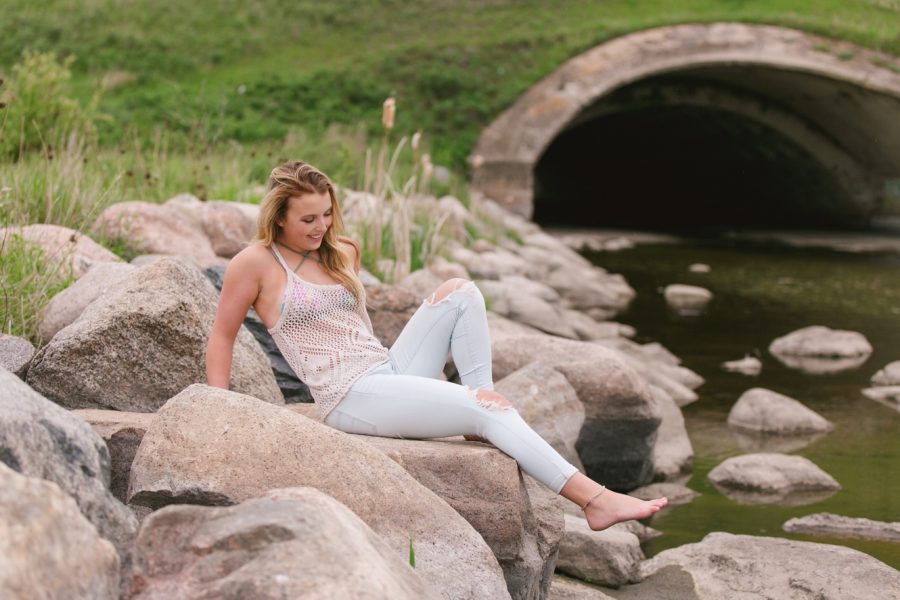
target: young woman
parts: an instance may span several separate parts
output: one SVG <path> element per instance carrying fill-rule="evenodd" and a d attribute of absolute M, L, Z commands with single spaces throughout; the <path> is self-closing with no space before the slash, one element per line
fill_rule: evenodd
<path fill-rule="evenodd" d="M 250 306 L 255 309 L 293 370 L 309 387 L 324 423 L 345 432 L 389 437 L 432 438 L 459 435 L 485 439 L 515 459 L 523 470 L 583 509 L 591 529 L 600 530 L 620 521 L 649 517 L 667 504 L 666 498 L 644 501 L 609 490 L 577 471 L 523 421 L 506 398 L 493 390 L 491 348 L 483 296 L 473 282 L 457 278 L 444 282 L 420 306 L 389 351 L 375 338 L 365 305 L 365 291 L 357 276 L 361 255 L 355 242 L 340 236 L 342 220 L 333 185 L 325 175 L 307 163 L 294 160 L 273 169 L 261 207 L 256 243 L 241 251 L 228 265 L 207 352 L 206 367 L 209 385 L 228 389 L 234 340 Z M 439 380 L 449 350 L 452 355 L 463 385 Z"/>

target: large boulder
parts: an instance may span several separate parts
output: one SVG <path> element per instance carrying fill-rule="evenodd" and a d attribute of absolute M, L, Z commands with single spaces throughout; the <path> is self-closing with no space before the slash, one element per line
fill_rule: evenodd
<path fill-rule="evenodd" d="M 654 399 L 661 415 L 661 420 L 657 433 L 652 456 L 654 472 L 654 480 L 661 481 L 670 481 L 692 471 L 694 451 L 686 429 L 684 417 L 680 408 L 668 393 L 655 386 L 651 386 Z"/>
<path fill-rule="evenodd" d="M 76 321 L 56 334 L 34 359 L 28 374 L 28 383 L 49 398 L 69 408 L 108 408 L 150 413 L 191 383 L 205 381 L 205 349 L 215 316 L 217 299 L 214 289 L 199 270 L 174 259 L 161 259 L 136 270 L 116 289 L 91 303 Z M 267 359 L 252 336 L 242 327 L 235 342 L 231 382 L 234 389 L 274 403 L 284 403 Z"/>
<path fill-rule="evenodd" d="M 891 590 L 900 589 L 900 572 L 861 552 L 845 547 L 775 538 L 717 533 L 709 533 L 701 542 L 666 550 L 641 565 L 641 575 L 648 578 L 668 567 L 677 567 L 690 574 L 697 597 L 745 600 L 760 598 L 832 598 L 844 600 L 866 600 L 891 597 Z"/>
<path fill-rule="evenodd" d="M 0 588 L 0 598 L 34 598 L 66 600 L 75 598 L 116 600 L 119 596 L 119 559 L 114 547 L 99 536 L 95 527 L 82 515 L 73 499 L 53 483 L 37 478 L 22 476 L 0 462 Z"/>
<path fill-rule="evenodd" d="M 197 224 L 209 240 L 215 255 L 231 258 L 248 245 L 256 233 L 256 216 L 259 210 L 259 206 L 227 201 L 202 201 L 190 194 L 181 194 L 168 200 L 163 206 L 174 208 L 185 214 Z"/>
<path fill-rule="evenodd" d="M 489 445 L 469 442 L 400 440 L 371 436 L 354 436 L 377 448 L 401 466 L 421 484 L 442 498 L 478 531 L 490 547 L 503 570 L 509 592 L 513 599 L 536 599 L 546 596 L 562 532 L 562 508 L 552 499 L 556 496 L 538 484 L 533 487 L 527 487 L 514 460 Z"/>
<path fill-rule="evenodd" d="M 128 263 L 116 262 L 100 262 L 91 267 L 78 281 L 55 295 L 38 315 L 38 337 L 46 344 L 56 333 L 76 320 L 87 306 L 99 297 L 114 290 L 132 274 L 136 267 Z"/>
<path fill-rule="evenodd" d="M 438 592 L 454 598 L 509 598 L 503 574 L 490 548 L 473 528 L 458 513 L 375 447 L 294 412 L 244 395 L 202 385 L 192 385 L 164 405 L 145 434 L 132 466 L 128 501 L 153 508 L 175 503 L 226 505 L 244 501 L 279 487 L 313 486 L 345 504 L 387 541 L 395 556 L 408 556 L 410 540 L 414 543 L 418 573 Z"/>
<path fill-rule="evenodd" d="M 440 598 L 393 549 L 345 506 L 320 491 L 306 487 L 273 490 L 262 497 L 248 500 L 235 506 L 217 507 L 178 505 L 166 507 L 151 515 L 144 523 L 137 541 L 134 576 L 131 583 L 131 597 L 137 600 L 167 600 L 175 598 L 239 598 L 268 599 L 297 598 L 329 600 L 336 598 L 403 598 L 411 600 Z"/>
<path fill-rule="evenodd" d="M 653 455 L 657 432 L 662 416 L 651 390 L 644 379 L 629 365 L 619 352 L 593 343 L 562 339 L 544 335 L 525 335 L 521 336 L 502 336 L 492 342 L 494 378 L 499 379 L 532 362 L 539 361 L 563 374 L 575 390 L 578 398 L 585 405 L 585 419 L 576 448 L 590 476 L 617 490 L 629 490 L 651 482 L 654 476 Z"/>
<path fill-rule="evenodd" d="M 867 360 L 873 350 L 871 345 L 861 333 L 843 330 L 835 330 L 822 326 L 809 326 L 795 331 L 774 340 L 769 347 L 769 352 L 785 365 L 812 374 L 823 374 L 834 373 L 859 367 Z"/>
<path fill-rule="evenodd" d="M 734 501 L 745 504 L 764 504 L 773 503 L 793 505 L 802 505 L 820 501 L 841 489 L 840 484 L 811 461 L 803 457 L 774 453 L 759 453 L 742 455 L 726 459 L 709 472 L 708 479 L 719 491 Z"/>
<path fill-rule="evenodd" d="M 585 417 L 585 408 L 578 398 L 574 389 L 560 372 L 539 362 L 534 362 L 526 365 L 495 383 L 495 390 L 507 397 L 525 421 L 546 441 L 568 461 L 583 471 L 583 466 L 575 448 Z"/>
<path fill-rule="evenodd" d="M 0 369 L 0 461 L 25 476 L 45 479 L 57 485 L 74 499 L 84 516 L 94 525 L 101 536 L 114 544 L 121 558 L 123 566 L 127 568 L 132 543 L 137 530 L 137 521 L 130 511 L 109 492 L 110 458 L 105 444 L 87 423 L 38 394 L 14 375 L 4 369 Z"/>
<path fill-rule="evenodd" d="M 742 394 L 729 413 L 727 422 L 731 426 L 751 431 L 785 435 L 827 432 L 833 430 L 833 425 L 824 418 L 796 400 L 773 391 L 762 388 L 752 388 Z"/>
<path fill-rule="evenodd" d="M 389 348 L 396 340 L 400 333 L 417 309 L 421 306 L 423 299 L 400 287 L 381 284 L 366 287 L 367 302 L 366 303 L 375 335 L 383 345 Z"/>
<path fill-rule="evenodd" d="M 680 365 L 680 360 L 658 344 L 639 344 L 631 340 L 620 337 L 608 337 L 596 341 L 595 343 L 618 351 L 630 366 L 636 370 L 647 382 L 663 390 L 681 407 L 696 401 L 699 395 L 693 390 L 701 386 L 705 381 L 700 375 L 689 369 Z"/>
<path fill-rule="evenodd" d="M 793 518 L 784 523 L 783 528 L 786 532 L 816 535 L 820 535 L 900 542 L 900 522 L 884 522 L 858 517 L 850 517 L 828 513 L 817 513 L 801 517 Z"/>
<path fill-rule="evenodd" d="M 28 340 L 16 336 L 0 333 L 0 367 L 1 367 L 13 373 L 20 378 L 24 378 L 31 361 L 35 353 L 35 348 Z"/>
<path fill-rule="evenodd" d="M 618 524 L 601 531 L 592 531 L 584 518 L 565 514 L 565 536 L 560 548 L 557 563 L 557 570 L 561 572 L 592 583 L 613 587 L 640 580 L 638 575 L 641 562 L 644 558 L 639 539 L 622 524 Z"/>
<path fill-rule="evenodd" d="M 8 245 L 7 236 L 17 235 L 26 241 L 39 245 L 48 264 L 57 265 L 60 273 L 66 275 L 70 274 L 76 278 L 80 277 L 98 262 L 115 262 L 121 259 L 86 235 L 72 229 L 55 225 L 43 224 L 34 224 L 29 226 L 0 228 L 0 251 Z"/>
<path fill-rule="evenodd" d="M 541 290 L 530 291 L 527 286 L 523 286 L 515 281 L 526 279 L 517 276 L 499 281 L 483 280 L 477 283 L 485 296 L 487 304 L 494 311 L 512 320 L 535 328 L 550 334 L 573 339 L 578 337 L 572 327 L 568 323 L 561 309 L 539 295 Z"/>
<path fill-rule="evenodd" d="M 146 254 L 181 255 L 191 257 L 204 267 L 222 264 L 226 261 L 217 256 L 201 224 L 195 220 L 187 217 L 184 212 L 175 207 L 147 202 L 134 201 L 116 203 L 105 209 L 92 225 L 91 231 L 95 234 L 113 240 L 121 241 L 134 251 Z"/>

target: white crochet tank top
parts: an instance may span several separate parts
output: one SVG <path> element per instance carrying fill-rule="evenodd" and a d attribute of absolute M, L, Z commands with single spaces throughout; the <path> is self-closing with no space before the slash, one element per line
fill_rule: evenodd
<path fill-rule="evenodd" d="M 389 360 L 388 351 L 375 336 L 365 305 L 365 296 L 359 300 L 341 284 L 317 284 L 305 281 L 292 271 L 276 247 L 269 247 L 287 274 L 283 311 L 274 327 L 268 330 L 285 359 L 299 378 L 308 386 L 323 420 L 345 395 L 354 382 L 363 374 Z"/>

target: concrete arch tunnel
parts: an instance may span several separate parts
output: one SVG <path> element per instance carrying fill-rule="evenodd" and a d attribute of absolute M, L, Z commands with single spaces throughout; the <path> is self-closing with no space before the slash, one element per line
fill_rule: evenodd
<path fill-rule="evenodd" d="M 518 213 L 543 224 L 626 227 L 657 229 L 788 227 L 860 228 L 900 213 L 900 59 L 833 40 L 779 27 L 723 23 L 706 25 L 683 25 L 643 31 L 610 41 L 572 59 L 531 88 L 483 132 L 474 152 L 472 189 L 498 201 Z"/>

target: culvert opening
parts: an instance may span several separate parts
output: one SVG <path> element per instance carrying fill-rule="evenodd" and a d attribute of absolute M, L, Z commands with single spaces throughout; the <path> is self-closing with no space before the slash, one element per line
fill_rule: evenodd
<path fill-rule="evenodd" d="M 612 111 L 582 122 L 556 136 L 535 166 L 534 221 L 546 225 L 653 229 L 667 231 L 767 228 L 844 228 L 865 226 L 866 221 L 832 170 L 774 128 L 737 113 L 710 107 L 650 105 Z"/>

